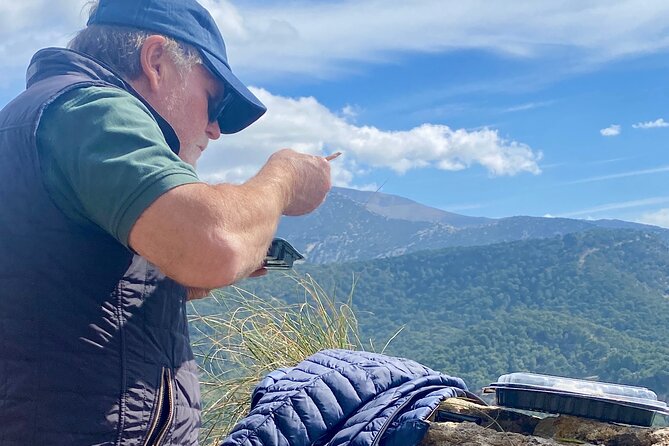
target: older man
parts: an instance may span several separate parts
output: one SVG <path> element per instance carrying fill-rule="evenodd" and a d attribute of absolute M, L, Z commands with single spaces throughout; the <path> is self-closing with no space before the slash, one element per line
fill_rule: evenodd
<path fill-rule="evenodd" d="M 252 275 L 262 274 L 262 262 L 281 215 L 298 215 L 312 211 L 321 203 L 331 184 L 327 159 L 284 150 L 275 153 L 252 179 L 241 185 L 201 183 L 193 167 L 210 140 L 242 130 L 260 117 L 266 108 L 232 73 L 227 60 L 224 42 L 210 14 L 194 0 L 101 0 L 92 10 L 87 27 L 74 38 L 69 49 L 48 48 L 36 53 L 27 71 L 27 89 L 0 112 L 0 432 L 0 445 L 196 445 L 200 406 L 196 368 L 189 344 L 185 300 Z"/>

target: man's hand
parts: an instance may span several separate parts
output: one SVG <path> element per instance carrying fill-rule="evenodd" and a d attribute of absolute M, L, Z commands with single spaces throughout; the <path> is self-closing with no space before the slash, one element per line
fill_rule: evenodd
<path fill-rule="evenodd" d="M 296 152 L 290 149 L 283 149 L 273 154 L 269 159 L 266 166 L 271 167 L 278 166 L 290 175 L 292 182 L 288 190 L 287 203 L 283 210 L 283 215 L 294 216 L 303 215 L 314 210 L 324 201 L 325 197 L 331 186 L 330 175 L 330 166 L 328 160 L 324 157 L 305 154 Z"/>

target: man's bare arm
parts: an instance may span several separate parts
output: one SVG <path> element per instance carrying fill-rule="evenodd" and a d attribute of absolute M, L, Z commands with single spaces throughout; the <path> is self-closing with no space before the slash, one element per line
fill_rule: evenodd
<path fill-rule="evenodd" d="M 162 195 L 144 211 L 131 230 L 129 238 L 130 247 L 159 267 L 166 275 L 186 286 L 209 289 L 229 285 L 249 275 L 260 267 L 276 230 L 281 215 L 301 215 L 312 211 L 321 203 L 330 187 L 330 168 L 325 158 L 302 154 L 289 150 L 282 150 L 272 156 L 258 174 L 242 185 L 229 185 L 186 184 L 175 188 Z"/>

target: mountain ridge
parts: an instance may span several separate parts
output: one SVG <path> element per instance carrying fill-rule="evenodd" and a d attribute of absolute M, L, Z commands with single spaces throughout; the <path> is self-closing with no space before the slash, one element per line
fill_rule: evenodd
<path fill-rule="evenodd" d="M 311 214 L 299 217 L 283 217 L 279 224 L 277 235 L 288 240 L 305 255 L 309 263 L 331 263 L 389 257 L 430 249 L 458 246 L 477 246 L 519 240 L 548 238 L 569 233 L 581 232 L 600 227 L 613 229 L 620 228 L 641 230 L 661 236 L 665 240 L 669 240 L 669 229 L 618 220 L 598 220 L 594 221 L 557 218 L 518 216 L 495 219 L 464 216 L 428 207 L 405 198 L 374 192 L 355 191 L 350 189 L 333 188 L 324 204 Z M 409 219 L 406 214 L 413 215 Z"/>

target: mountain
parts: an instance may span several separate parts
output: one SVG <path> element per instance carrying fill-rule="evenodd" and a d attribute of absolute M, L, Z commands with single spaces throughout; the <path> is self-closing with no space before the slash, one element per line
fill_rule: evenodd
<path fill-rule="evenodd" d="M 543 239 L 519 241 L 483 246 L 457 247 L 418 252 L 396 257 L 329 265 L 302 265 L 296 270 L 301 274 L 310 274 L 333 296 L 348 296 L 354 281 L 353 300 L 364 339 L 375 338 L 377 350 L 400 326 L 405 328 L 390 344 L 387 353 L 411 358 L 446 373 L 461 377 L 475 390 L 496 380 L 499 375 L 517 370 L 574 377 L 597 376 L 600 380 L 647 386 L 665 397 L 669 392 L 669 344 L 669 248 L 658 235 L 638 231 L 596 229 Z M 294 281 L 272 272 L 269 277 L 242 282 L 241 286 L 261 296 L 276 296 L 287 301 L 301 302 L 305 294 L 295 292 Z M 204 300 L 196 305 L 212 305 L 212 301 Z"/>
<path fill-rule="evenodd" d="M 458 246 L 476 246 L 511 241 L 544 238 L 590 230 L 598 227 L 638 229 L 659 235 L 663 240 L 669 240 L 669 230 L 652 226 L 615 220 L 590 221 L 560 218 L 518 217 L 495 219 L 463 216 L 422 205 L 402 197 L 379 193 L 340 188 L 333 188 L 325 203 L 313 213 L 300 217 L 284 217 L 279 224 L 277 235 L 286 239 L 305 255 L 309 263 L 331 263 L 389 257 L 430 249 Z"/>
<path fill-rule="evenodd" d="M 493 221 L 492 219 L 479 217 L 472 217 L 456 214 L 420 204 L 416 202 L 403 197 L 377 192 L 362 191 L 348 188 L 332 187 L 332 193 L 340 195 L 362 204 L 371 212 L 393 219 L 436 223 L 440 223 L 459 228 L 484 225 Z"/>

